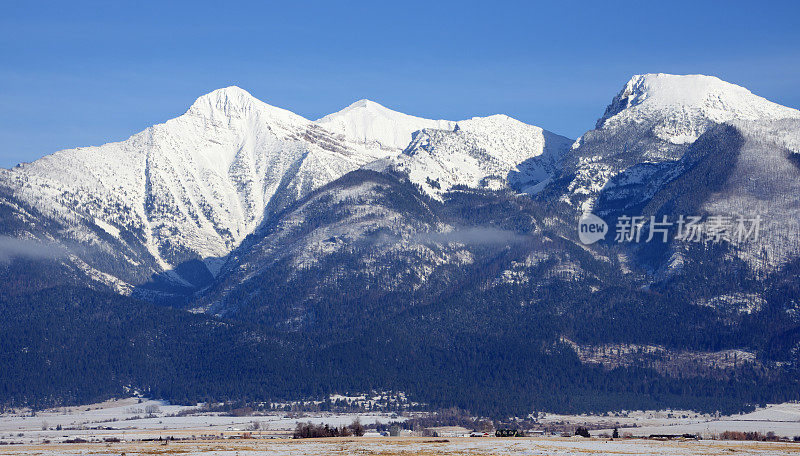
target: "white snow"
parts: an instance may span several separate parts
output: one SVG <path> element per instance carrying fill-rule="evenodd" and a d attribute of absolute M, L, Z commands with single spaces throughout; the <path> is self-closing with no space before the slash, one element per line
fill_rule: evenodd
<path fill-rule="evenodd" d="M 109 234 L 113 236 L 118 238 L 120 234 L 120 230 L 112 225 L 96 217 L 94 219 L 94 223 Z"/>
<path fill-rule="evenodd" d="M 411 141 L 413 133 L 426 128 L 452 130 L 456 122 L 445 120 L 434 120 L 417 117 L 391 110 L 375 102 L 364 99 L 354 103 L 342 110 L 319 119 L 316 123 L 329 131 L 343 135 L 355 141 L 367 144 L 376 143 L 382 148 L 401 150 L 405 148 Z"/>
<path fill-rule="evenodd" d="M 2 183 L 12 188 L 16 197 L 67 225 L 70 229 L 62 234 L 70 240 L 102 244 L 91 224 L 118 239 L 124 230 L 138 236 L 152 259 L 131 258 L 134 262 L 157 265 L 167 271 L 182 261 L 196 257 L 208 258 L 211 271 L 220 269 L 215 259 L 226 255 L 259 224 L 266 212 L 276 211 L 317 188 L 375 159 L 370 151 L 334 136 L 303 117 L 259 101 L 238 87 L 227 87 L 200 97 L 184 115 L 149 128 L 122 142 L 61 151 L 2 173 Z"/>
<path fill-rule="evenodd" d="M 800 118 L 800 111 L 782 106 L 755 95 L 743 87 L 723 81 L 714 76 L 694 75 L 647 74 L 633 76 L 612 104 L 616 109 L 610 113 L 605 114 L 597 124 L 605 128 L 611 128 L 631 122 L 648 122 L 657 121 L 653 131 L 657 137 L 675 144 L 685 144 L 693 142 L 704 132 L 710 122 L 721 123 L 737 120 L 746 120 L 792 118 Z"/>
<path fill-rule="evenodd" d="M 565 138 L 545 131 L 539 127 L 529 125 L 504 115 L 495 115 L 487 117 L 477 117 L 457 123 L 454 131 L 427 129 L 419 132 L 406 150 L 392 165 L 408 173 L 411 180 L 419 185 L 431 195 L 437 197 L 458 185 L 474 188 L 486 188 L 495 190 L 512 186 L 528 191 L 541 190 L 541 184 L 552 176 L 571 141 Z"/>
<path fill-rule="evenodd" d="M 778 436 L 791 438 L 800 434 L 800 403 L 790 402 L 779 404 L 771 404 L 760 408 L 750 413 L 718 416 L 714 414 L 705 414 L 684 410 L 638 411 L 623 411 L 602 416 L 598 415 L 572 415 L 546 414 L 539 420 L 544 423 L 557 423 L 562 422 L 576 425 L 609 426 L 606 428 L 591 431 L 591 435 L 610 434 L 614 427 L 618 428 L 620 433 L 646 437 L 655 434 L 695 434 L 705 438 L 711 438 L 726 431 L 759 432 L 763 434 L 773 432 Z"/>
<path fill-rule="evenodd" d="M 539 436 L 528 438 L 462 438 L 449 436 L 445 439 L 411 437 L 393 438 L 373 437 L 293 441 L 286 439 L 298 422 L 325 423 L 334 426 L 348 425 L 356 418 L 364 425 L 380 422 L 404 421 L 409 417 L 385 413 L 334 414 L 319 412 L 292 415 L 278 412 L 261 415 L 235 417 L 215 412 L 198 413 L 200 407 L 171 405 L 163 402 L 131 397 L 94 404 L 37 411 L 34 417 L 28 409 L 0 414 L 0 441 L 23 443 L 23 445 L 2 445 L 0 455 L 39 454 L 43 455 L 94 454 L 100 455 L 181 453 L 186 454 L 314 454 L 481 454 L 569 455 L 594 454 L 666 455 L 703 455 L 732 454 L 772 455 L 797 454 L 797 444 L 787 443 L 714 441 L 680 441 L 664 442 L 636 439 L 592 439 Z M 699 433 L 707 438 L 728 430 L 770 432 L 789 437 L 800 434 L 800 403 L 785 403 L 766 406 L 748 414 L 721 416 L 676 410 L 650 411 L 625 411 L 605 416 L 540 414 L 538 420 L 543 424 L 563 423 L 574 425 L 611 425 L 608 429 L 592 431 L 592 435 L 609 434 L 615 425 L 621 433 L 635 435 Z M 163 437 L 240 436 L 249 431 L 254 439 L 199 442 L 170 442 L 166 448 L 159 442 L 151 443 L 134 441 Z M 121 444 L 58 444 L 66 439 L 100 439 L 114 437 L 129 441 Z M 258 430 L 250 430 L 254 422 L 259 423 Z"/>
<path fill-rule="evenodd" d="M 117 143 L 59 151 L 34 162 L 0 172 L 0 185 L 10 188 L 20 203 L 14 210 L 23 214 L 27 204 L 66 227 L 53 235 L 59 240 L 93 245 L 105 252 L 118 252 L 126 267 L 118 279 L 128 284 L 196 258 L 204 259 L 211 273 L 217 274 L 225 257 L 272 212 L 278 211 L 348 172 L 364 167 L 379 170 L 391 167 L 407 172 L 412 180 L 435 198 L 456 186 L 537 193 L 561 170 L 563 160 L 570 160 L 576 175 L 565 200 L 589 209 L 594 196 L 618 172 L 631 164 L 678 159 L 686 145 L 716 122 L 800 118 L 799 111 L 774 104 L 740 87 L 709 76 L 652 74 L 633 77 L 614 100 L 596 129 L 574 142 L 574 149 L 566 156 L 572 141 L 503 115 L 455 121 L 426 119 L 401 113 L 363 99 L 342 110 L 314 121 L 258 100 L 241 88 L 227 87 L 199 97 L 184 115 L 154 126 Z M 88 256 L 81 259 L 100 276 L 105 267 Z M 800 150 L 796 135 L 786 132 L 788 150 Z M 607 138 L 623 134 L 630 136 L 620 143 L 608 143 Z"/>
<path fill-rule="evenodd" d="M 746 89 L 711 76 L 696 75 L 646 74 L 633 76 L 616 96 L 598 121 L 596 129 L 586 133 L 573 144 L 571 156 L 576 177 L 569 186 L 571 192 L 567 201 L 584 210 L 591 209 L 596 195 L 614 176 L 628 167 L 645 162 L 658 163 L 677 160 L 682 156 L 687 147 L 714 124 L 748 121 L 773 121 L 783 119 L 800 119 L 800 111 L 776 104 L 752 93 Z"/>
<path fill-rule="evenodd" d="M 456 121 L 423 119 L 394 111 L 368 100 L 361 100 L 340 111 L 313 122 L 291 112 L 260 101 L 239 87 L 227 87 L 199 97 L 184 115 L 149 128 L 121 142 L 62 151 L 0 173 L 0 185 L 9 186 L 15 197 L 66 226 L 58 240 L 94 245 L 106 252 L 120 252 L 120 260 L 126 263 L 125 277 L 117 277 L 124 283 L 134 283 L 156 272 L 170 271 L 183 261 L 203 258 L 212 274 L 219 273 L 223 258 L 260 224 L 265 214 L 279 210 L 346 173 L 362 167 L 380 169 L 401 163 L 408 168 L 415 182 L 426 184 L 429 178 L 442 181 L 443 191 L 457 184 L 498 189 L 506 186 L 511 180 L 528 189 L 543 181 L 559 158 L 565 142 L 545 140 L 551 134 L 502 115 L 461 121 L 455 134 Z M 411 144 L 416 131 L 418 139 L 439 133 L 448 135 L 429 156 L 398 155 Z M 82 256 L 80 268 L 107 282 L 114 281 L 100 262 Z M 521 162 L 541 155 L 548 158 L 540 165 L 528 164 L 524 171 L 516 168 Z M 178 275 L 172 274 L 173 281 L 187 285 Z"/>
<path fill-rule="evenodd" d="M 334 426 L 350 425 L 356 418 L 364 425 L 380 422 L 403 421 L 408 418 L 380 412 L 341 414 L 321 412 L 290 415 L 280 412 L 248 416 L 233 416 L 217 412 L 198 413 L 199 407 L 172 405 L 165 402 L 132 397 L 81 406 L 64 407 L 39 411 L 33 417 L 28 410 L 0 414 L 0 440 L 14 440 L 23 432 L 26 442 L 32 440 L 36 442 L 46 439 L 58 441 L 68 438 L 116 437 L 121 438 L 156 438 L 160 436 L 193 434 L 198 435 L 227 433 L 244 430 L 254 422 L 258 422 L 260 431 L 275 435 L 285 435 L 293 430 L 299 422 L 309 422 Z"/>

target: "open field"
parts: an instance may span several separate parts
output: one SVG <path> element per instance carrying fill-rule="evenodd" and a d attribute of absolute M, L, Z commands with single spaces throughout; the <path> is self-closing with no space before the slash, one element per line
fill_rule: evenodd
<path fill-rule="evenodd" d="M 601 436 L 617 426 L 622 436 L 646 437 L 655 434 L 696 434 L 708 439 L 727 431 L 773 432 L 779 437 L 791 438 L 800 435 L 800 403 L 774 404 L 743 415 L 718 416 L 685 411 L 628 411 L 602 415 L 574 415 L 540 414 L 537 423 L 543 429 L 572 429 L 579 425 L 591 428 L 592 439 L 559 437 L 549 434 L 523 438 L 465 438 L 471 429 L 455 427 L 430 428 L 441 437 L 424 438 L 408 430 L 402 431 L 401 437 L 377 437 L 313 439 L 299 441 L 288 438 L 299 421 L 340 426 L 350 424 L 356 417 L 364 425 L 407 420 L 410 415 L 400 416 L 386 412 L 337 414 L 326 412 L 287 413 L 273 412 L 241 416 L 138 398 L 125 398 L 101 403 L 36 411 L 20 410 L 0 414 L 0 455 L 146 455 L 171 454 L 202 455 L 335 455 L 339 454 L 382 455 L 440 454 L 449 455 L 574 455 L 585 454 L 608 455 L 800 455 L 800 442 L 743 442 L 708 440 L 685 440 L 663 441 L 634 438 L 611 440 Z M 168 443 L 148 439 L 170 439 Z"/>
<path fill-rule="evenodd" d="M 179 439 L 210 436 L 219 437 L 235 436 L 250 432 L 257 437 L 289 437 L 299 421 L 340 427 L 349 424 L 356 418 L 365 426 L 378 422 L 402 421 L 407 418 L 387 413 L 365 413 L 337 414 L 321 412 L 290 414 L 279 412 L 255 416 L 232 416 L 222 413 L 201 413 L 197 407 L 170 405 L 160 401 L 146 400 L 139 402 L 139 398 L 127 398 L 88 405 L 58 408 L 38 411 L 34 414 L 27 410 L 22 410 L 11 413 L 0 414 L 0 442 L 39 443 L 48 440 L 54 443 L 62 442 L 67 439 L 102 440 L 108 438 L 117 438 L 123 440 L 164 439 L 172 437 Z M 258 430 L 252 429 L 256 422 Z"/>
<path fill-rule="evenodd" d="M 106 444 L 57 444 L 0 447 L 0 455 L 40 455 L 45 456 L 68 455 L 218 455 L 222 456 L 289 455 L 312 455 L 316 456 L 337 455 L 548 455 L 568 456 L 573 455 L 660 455 L 700 456 L 725 455 L 800 455 L 800 444 L 784 443 L 712 441 L 656 441 L 635 439 L 610 441 L 599 439 L 550 438 L 462 438 L 440 439 L 405 438 L 336 438 L 320 440 L 237 440 L 190 442 L 172 442 L 168 444 L 135 442 Z"/>
<path fill-rule="evenodd" d="M 563 415 L 549 414 L 539 421 L 545 423 L 567 422 L 576 425 L 583 425 L 599 429 L 590 431 L 592 435 L 609 434 L 617 426 L 622 434 L 629 434 L 635 437 L 645 437 L 655 434 L 694 434 L 708 439 L 727 431 L 758 432 L 765 434 L 771 432 L 780 437 L 792 438 L 800 435 L 800 403 L 769 404 L 750 413 L 724 416 L 716 416 L 688 411 L 640 411 L 626 412 L 617 416 L 579 415 Z"/>

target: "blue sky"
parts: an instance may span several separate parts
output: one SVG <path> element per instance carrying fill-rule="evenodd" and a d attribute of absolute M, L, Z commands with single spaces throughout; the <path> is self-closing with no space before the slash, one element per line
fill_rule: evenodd
<path fill-rule="evenodd" d="M 148 126 L 182 114 L 196 97 L 220 87 L 237 84 L 264 101 L 313 119 L 340 109 L 358 99 L 368 98 L 406 113 L 428 117 L 454 119 L 501 113 L 573 138 L 593 127 L 606 105 L 632 74 L 654 72 L 711 74 L 744 86 L 759 95 L 788 106 L 800 108 L 800 30 L 800 2 L 671 1 L 505 2 L 444 2 L 237 2 L 231 6 L 218 2 L 4 2 L 0 8 L 0 166 L 7 167 L 63 149 L 125 139 Z"/>

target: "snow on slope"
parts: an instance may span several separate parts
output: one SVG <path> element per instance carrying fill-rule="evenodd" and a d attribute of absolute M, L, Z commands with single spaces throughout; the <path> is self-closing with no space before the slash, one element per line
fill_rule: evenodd
<path fill-rule="evenodd" d="M 632 77 L 621 92 L 617 95 L 597 124 L 597 128 L 614 128 L 636 122 L 656 122 L 652 130 L 656 137 L 674 144 L 685 144 L 693 142 L 708 128 L 709 123 L 722 123 L 734 120 L 746 120 L 790 118 L 800 118 L 800 112 L 777 104 L 755 95 L 745 88 L 721 80 L 713 76 L 695 75 L 645 74 Z"/>
<path fill-rule="evenodd" d="M 455 186 L 496 189 L 510 187 L 519 188 L 525 191 L 535 191 L 537 187 L 551 177 L 562 156 L 568 149 L 571 140 L 548 132 L 538 127 L 526 124 L 504 115 L 495 115 L 487 117 L 458 121 L 453 131 L 429 129 L 416 133 L 412 142 L 404 152 L 392 165 L 408 173 L 411 180 L 435 197 Z"/>
<path fill-rule="evenodd" d="M 414 132 L 427 128 L 450 130 L 454 128 L 455 122 L 444 120 L 434 120 L 416 117 L 391 110 L 375 102 L 368 100 L 359 100 L 342 110 L 319 119 L 315 123 L 332 132 L 343 135 L 352 140 L 368 145 L 372 144 L 389 151 L 398 151 L 404 149 L 411 141 Z"/>
<path fill-rule="evenodd" d="M 737 250 L 737 255 L 743 259 L 757 272 L 768 272 L 798 257 L 800 250 L 800 240 L 797 235 L 800 231 L 800 160 L 790 152 L 800 143 L 800 119 L 783 119 L 776 121 L 737 121 L 732 123 L 743 136 L 745 141 L 731 170 L 731 176 L 720 191 L 713 193 L 701 208 L 708 213 L 724 217 L 735 217 L 740 215 L 748 218 L 758 216 L 762 218 L 757 242 L 743 243 Z"/>
<path fill-rule="evenodd" d="M 394 111 L 368 100 L 360 100 L 338 112 L 324 117 L 315 123 L 328 130 L 340 134 L 354 142 L 361 142 L 366 148 L 378 148 L 387 152 L 386 159 L 371 166 L 378 170 L 392 167 L 409 173 L 410 179 L 435 197 L 457 185 L 497 189 L 509 186 L 531 193 L 538 191 L 558 169 L 561 159 L 572 141 L 503 115 L 496 115 L 483 118 L 478 117 L 457 122 L 419 118 Z M 405 154 L 397 155 L 403 149 Z"/>
<path fill-rule="evenodd" d="M 130 265 L 153 264 L 144 274 L 170 269 L 189 260 L 201 259 L 216 274 L 224 257 L 258 226 L 266 213 L 278 211 L 317 188 L 357 168 L 395 167 L 408 172 L 411 179 L 435 197 L 457 186 L 537 192 L 566 165 L 576 174 L 565 197 L 576 205 L 589 203 L 613 176 L 636 164 L 677 161 L 690 143 L 716 122 L 800 119 L 799 111 L 776 105 L 739 87 L 709 76 L 678 76 L 658 74 L 634 76 L 616 97 L 594 129 L 574 143 L 572 151 L 565 157 L 569 140 L 502 115 L 458 121 L 430 120 L 399 113 L 365 99 L 315 122 L 257 100 L 241 88 L 229 87 L 201 96 L 184 115 L 152 127 L 121 142 L 62 151 L 0 174 L 0 185 L 10 188 L 16 199 L 64 225 L 59 237 L 100 246 L 111 253 L 124 246 L 124 260 Z M 644 181 L 652 177 L 646 173 L 633 173 Z"/>
<path fill-rule="evenodd" d="M 259 101 L 238 87 L 227 87 L 200 97 L 184 115 L 147 129 L 122 142 L 61 151 L 3 173 L 2 184 L 11 188 L 16 198 L 34 206 L 48 216 L 63 222 L 66 227 L 63 237 L 81 242 L 102 243 L 89 225 L 99 226 L 104 232 L 124 238 L 125 243 L 142 243 L 161 269 L 168 270 L 187 260 L 204 259 L 212 273 L 220 266 L 216 258 L 223 257 L 257 226 L 266 212 L 278 210 L 301 196 L 376 158 L 362 148 L 337 138 L 303 117 Z"/>
<path fill-rule="evenodd" d="M 564 199 L 574 206 L 586 210 L 590 209 L 598 192 L 615 176 L 626 168 L 643 163 L 660 163 L 678 160 L 689 145 L 713 125 L 726 122 L 789 119 L 800 119 L 800 111 L 782 106 L 755 95 L 746 89 L 711 76 L 693 75 L 646 74 L 633 76 L 615 97 L 597 123 L 596 129 L 588 132 L 574 143 L 567 167 L 575 176 Z M 643 175 L 642 179 L 649 179 L 650 175 Z"/>
<path fill-rule="evenodd" d="M 235 251 L 217 279 L 217 285 L 204 292 L 201 306 L 193 310 L 217 313 L 233 312 L 250 304 L 265 309 L 273 305 L 290 307 L 292 316 L 280 323 L 292 326 L 309 324 L 306 313 L 308 303 L 341 294 L 343 289 L 350 289 L 348 300 L 364 292 L 384 292 L 417 289 L 425 283 L 439 265 L 467 265 L 471 260 L 470 253 L 461 245 L 434 246 L 420 240 L 426 234 L 451 231 L 456 228 L 446 224 L 424 198 L 419 198 L 417 190 L 404 179 L 362 169 L 324 187 L 277 216 L 269 219 Z M 268 292 L 272 298 L 260 300 L 258 296 Z M 286 292 L 285 299 L 272 299 Z M 309 281 L 309 272 L 315 278 Z"/>
<path fill-rule="evenodd" d="M 197 99 L 184 115 L 146 129 L 126 140 L 100 146 L 64 150 L 0 173 L 0 183 L 20 202 L 39 211 L 63 227 L 53 238 L 95 246 L 119 260 L 112 268 L 85 255 L 81 260 L 83 266 L 96 270 L 96 277 L 115 269 L 112 275 L 134 285 L 155 273 L 174 270 L 178 265 L 201 259 L 212 274 L 216 274 L 229 253 L 260 224 L 265 215 L 280 210 L 319 187 L 379 159 L 409 164 L 414 180 L 441 180 L 445 190 L 455 185 L 502 187 L 512 180 L 521 186 L 542 181 L 561 155 L 566 140 L 504 116 L 471 119 L 457 123 L 451 121 L 423 119 L 393 111 L 365 99 L 315 122 L 260 101 L 236 86 L 216 90 Z M 430 155 L 401 154 L 419 130 L 416 145 L 427 135 L 445 138 Z M 528 163 L 524 173 L 515 167 L 540 154 L 546 158 L 544 166 Z M 180 274 L 170 273 L 178 283 L 188 284 Z"/>

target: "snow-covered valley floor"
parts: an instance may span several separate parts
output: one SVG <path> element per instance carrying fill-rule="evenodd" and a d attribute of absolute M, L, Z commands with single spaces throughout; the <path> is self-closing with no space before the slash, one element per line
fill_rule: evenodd
<path fill-rule="evenodd" d="M 278 412 L 263 415 L 235 416 L 225 413 L 199 413 L 197 407 L 170 405 L 160 401 L 125 398 L 96 404 L 50 409 L 32 413 L 26 409 L 0 415 L 0 444 L 21 443 L 35 444 L 47 440 L 58 443 L 68 440 L 82 439 L 88 441 L 115 438 L 123 440 L 136 440 L 166 438 L 219 437 L 238 436 L 248 432 L 260 437 L 290 437 L 298 422 L 332 425 L 338 427 L 351 424 L 356 418 L 365 426 L 378 422 L 402 421 L 406 419 L 390 413 L 366 413 L 336 414 L 324 412 L 293 414 Z"/>
<path fill-rule="evenodd" d="M 440 432 L 438 438 L 408 437 L 369 437 L 296 441 L 289 438 L 298 422 L 325 423 L 334 426 L 348 425 L 357 417 L 363 425 L 404 420 L 408 418 L 388 413 L 337 414 L 320 412 L 293 414 L 277 412 L 247 416 L 232 416 L 222 413 L 201 412 L 197 407 L 170 405 L 163 402 L 134 398 L 126 398 L 95 404 L 37 411 L 17 410 L 0 414 L 0 455 L 103 455 L 176 454 L 199 455 L 327 455 L 334 454 L 389 455 L 432 454 L 573 455 L 584 454 L 607 455 L 706 455 L 729 454 L 758 455 L 800 455 L 800 442 L 743 442 L 708 440 L 726 431 L 742 431 L 773 432 L 780 437 L 800 436 L 800 402 L 770 405 L 750 413 L 719 417 L 687 411 L 640 411 L 616 413 L 604 416 L 540 414 L 538 421 L 545 429 L 558 424 L 571 426 L 586 425 L 592 429 L 592 439 L 558 437 L 549 435 L 523 438 L 477 438 L 461 437 L 468 429 L 450 433 Z M 705 440 L 665 441 L 631 438 L 611 440 L 603 437 L 614 427 L 618 427 L 622 436 L 645 437 L 654 434 L 699 434 Z M 188 439 L 166 443 L 145 440 L 160 438 Z M 65 443 L 69 440 L 82 443 Z"/>
<path fill-rule="evenodd" d="M 792 438 L 800 435 L 800 403 L 791 402 L 780 404 L 773 404 L 758 408 L 754 412 L 723 416 L 719 416 L 688 411 L 674 410 L 652 411 L 634 411 L 604 416 L 594 415 L 566 415 L 548 414 L 538 420 L 543 424 L 564 422 L 574 425 L 582 425 L 590 427 L 592 436 L 609 435 L 616 426 L 622 435 L 628 434 L 634 437 L 645 437 L 655 434 L 689 434 L 698 435 L 704 438 L 712 438 L 726 431 L 757 432 L 764 434 L 772 432 L 781 437 Z"/>

